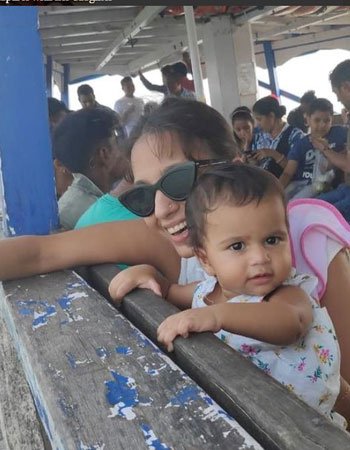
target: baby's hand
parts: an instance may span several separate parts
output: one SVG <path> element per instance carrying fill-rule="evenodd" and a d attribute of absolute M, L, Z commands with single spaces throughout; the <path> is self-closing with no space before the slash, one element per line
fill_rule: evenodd
<path fill-rule="evenodd" d="M 145 265 L 138 265 L 125 269 L 113 278 L 109 286 L 109 293 L 112 299 L 120 302 L 126 294 L 136 288 L 144 288 L 152 290 L 156 294 L 160 296 L 165 296 L 163 291 L 169 286 L 169 282 L 152 266 L 144 264 Z"/>
<path fill-rule="evenodd" d="M 164 345 L 170 353 L 173 349 L 173 341 L 177 336 L 181 336 L 187 338 L 190 332 L 199 332 L 210 331 L 215 332 L 219 331 L 221 327 L 216 312 L 217 306 L 211 306 L 203 308 L 198 308 L 184 311 L 170 316 L 162 322 L 157 331 L 157 340 Z"/>

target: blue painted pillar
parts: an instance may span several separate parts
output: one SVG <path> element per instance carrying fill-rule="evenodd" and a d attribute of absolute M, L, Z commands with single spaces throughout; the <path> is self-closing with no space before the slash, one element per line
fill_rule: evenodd
<path fill-rule="evenodd" d="M 38 31 L 38 14 L 37 7 L 13 7 L 1 8 L 0 21 L 0 108 L 0 149 L 2 182 L 1 184 L 5 235 L 10 236 L 28 234 L 47 234 L 56 229 L 58 225 L 58 219 L 51 148 L 49 132 L 47 100 L 45 94 L 45 79 L 41 43 Z"/>
<path fill-rule="evenodd" d="M 266 64 L 268 70 L 270 86 L 271 93 L 275 94 L 279 99 L 280 97 L 280 92 L 277 75 L 276 70 L 276 64 L 275 60 L 274 51 L 272 47 L 271 41 L 264 41 L 263 44 L 265 58 Z"/>
<path fill-rule="evenodd" d="M 48 97 L 52 97 L 52 56 L 47 56 L 46 59 L 46 93 Z"/>
<path fill-rule="evenodd" d="M 70 78 L 70 68 L 69 64 L 63 64 L 63 88 L 61 96 L 61 101 L 62 99 L 68 108 L 69 108 L 69 93 L 68 86 Z"/>

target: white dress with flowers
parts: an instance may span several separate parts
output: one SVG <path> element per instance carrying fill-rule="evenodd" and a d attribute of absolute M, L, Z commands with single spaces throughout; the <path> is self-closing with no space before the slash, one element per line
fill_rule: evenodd
<path fill-rule="evenodd" d="M 258 367 L 266 373 L 270 375 L 301 398 L 307 403 L 329 417 L 339 392 L 340 386 L 340 351 L 332 322 L 325 308 L 320 307 L 310 295 L 317 283 L 317 278 L 307 275 L 295 275 L 295 270 L 292 275 L 284 284 L 301 287 L 309 296 L 313 311 L 313 321 L 307 334 L 295 344 L 287 346 L 279 346 L 270 344 L 222 330 L 216 333 L 216 336 L 254 363 Z M 192 304 L 192 308 L 207 306 L 203 299 L 214 290 L 217 281 L 215 277 L 210 277 L 198 285 L 195 291 Z M 229 300 L 228 303 L 260 303 L 264 297 L 240 295 Z"/>

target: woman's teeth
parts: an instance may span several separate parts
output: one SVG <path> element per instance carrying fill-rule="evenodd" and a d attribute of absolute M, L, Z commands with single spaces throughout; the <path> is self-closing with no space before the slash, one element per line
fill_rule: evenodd
<path fill-rule="evenodd" d="M 167 229 L 167 230 L 171 235 L 178 234 L 178 233 L 183 231 L 187 228 L 187 224 L 186 221 L 184 221 L 178 224 L 173 227 Z"/>

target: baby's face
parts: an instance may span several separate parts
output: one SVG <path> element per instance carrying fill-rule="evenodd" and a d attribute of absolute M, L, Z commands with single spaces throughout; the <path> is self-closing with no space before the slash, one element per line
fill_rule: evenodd
<path fill-rule="evenodd" d="M 264 296 L 272 291 L 288 278 L 291 270 L 291 252 L 285 210 L 282 200 L 276 196 L 270 195 L 259 203 L 253 202 L 245 206 L 237 206 L 227 203 L 221 204 L 213 211 L 207 215 L 206 237 L 205 237 L 203 265 L 209 274 L 216 276 L 226 299 L 242 294 Z"/>

